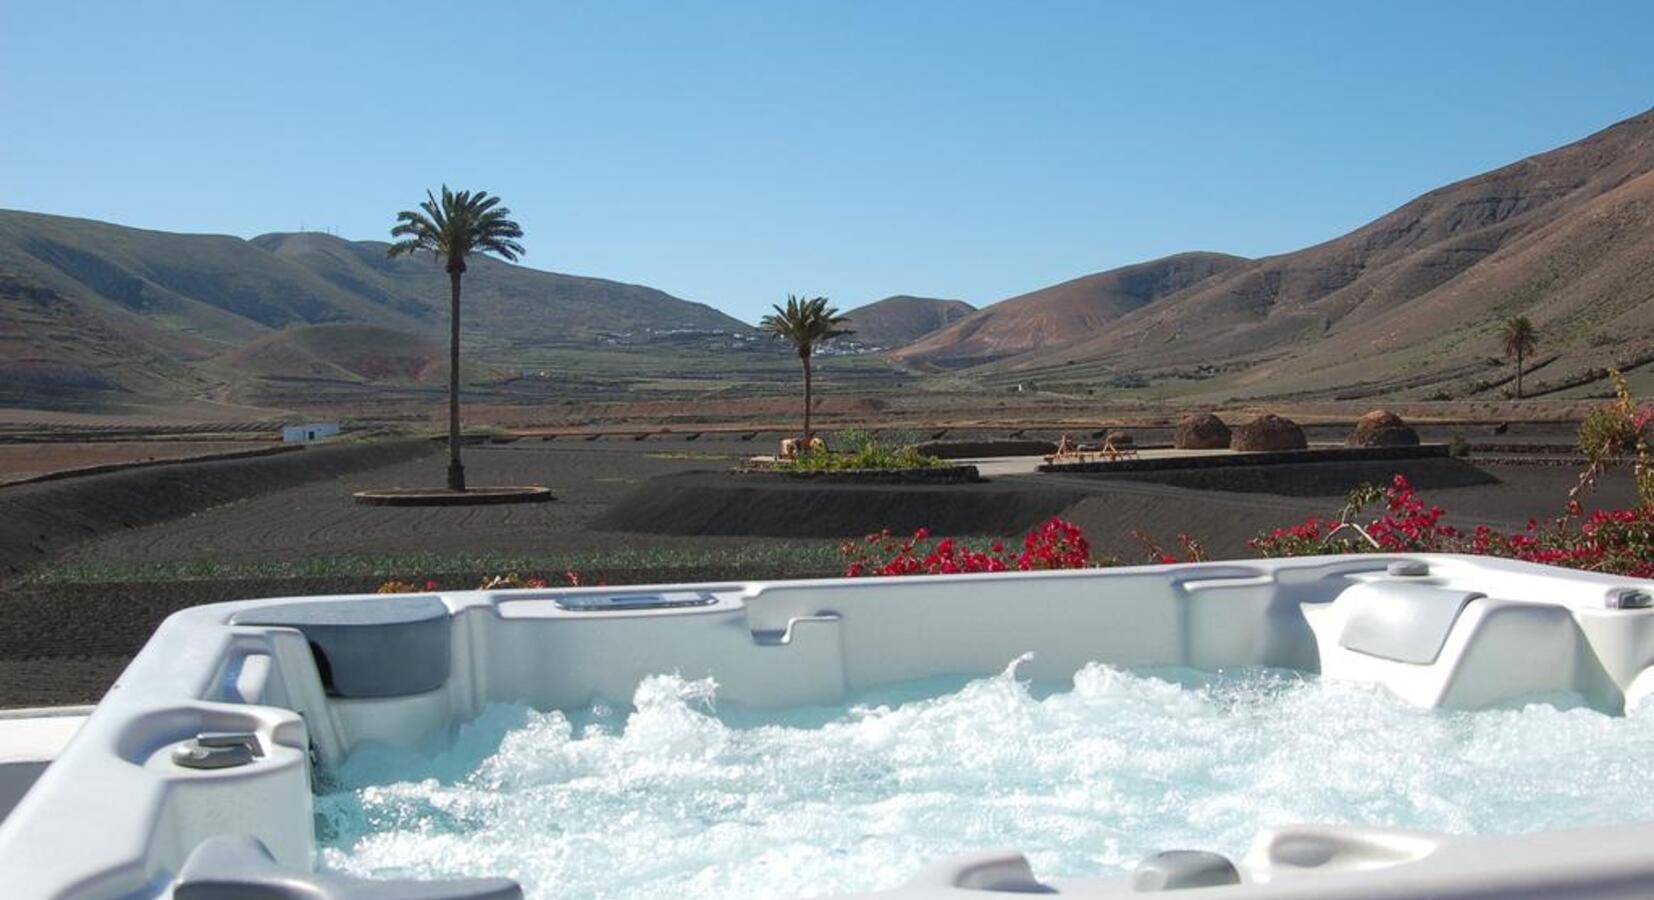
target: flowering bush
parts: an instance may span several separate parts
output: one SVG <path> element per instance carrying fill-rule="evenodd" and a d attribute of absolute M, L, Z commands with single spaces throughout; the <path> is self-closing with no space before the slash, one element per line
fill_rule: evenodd
<path fill-rule="evenodd" d="M 1168 552 L 1141 530 L 1134 530 L 1133 535 L 1148 551 L 1150 561 L 1161 564 L 1175 564 L 1183 562 L 1209 562 L 1209 556 L 1203 545 L 1196 539 L 1185 533 L 1176 534 L 1179 554 Z"/>
<path fill-rule="evenodd" d="M 940 574 L 1021 570 L 1072 569 L 1111 564 L 1113 559 L 1093 560 L 1089 544 L 1080 527 L 1057 516 L 1025 534 L 1020 550 L 996 539 L 984 547 L 975 547 L 952 538 L 931 541 L 928 529 L 921 528 L 905 539 L 896 538 L 888 529 L 845 544 L 840 549 L 847 562 L 846 576 Z"/>
<path fill-rule="evenodd" d="M 1445 513 L 1440 507 L 1426 505 L 1404 476 L 1397 474 L 1389 488 L 1381 490 L 1370 485 L 1363 485 L 1350 493 L 1343 508 L 1334 520 L 1313 515 L 1302 522 L 1259 534 L 1247 542 L 1260 556 L 1273 557 L 1368 552 L 1455 552 L 1449 545 L 1462 536 L 1458 529 L 1440 522 Z M 1384 512 L 1364 525 L 1355 520 L 1367 508 L 1380 500 L 1384 505 Z"/>
<path fill-rule="evenodd" d="M 1654 504 L 1619 510 L 1599 510 L 1585 516 L 1579 497 L 1571 495 L 1564 515 L 1547 524 L 1531 518 L 1523 532 L 1506 533 L 1483 524 L 1466 531 L 1443 523 L 1444 510 L 1424 502 L 1403 476 L 1396 475 L 1390 487 L 1381 491 L 1366 486 L 1352 494 L 1336 521 L 1313 516 L 1298 524 L 1255 536 L 1248 544 L 1262 556 L 1273 557 L 1370 552 L 1436 552 L 1484 555 L 1654 579 Z M 1385 510 L 1364 524 L 1357 521 L 1363 509 L 1375 500 L 1383 500 Z"/>
<path fill-rule="evenodd" d="M 943 467 L 949 464 L 941 458 L 921 452 L 914 443 L 884 443 L 869 433 L 852 430 L 840 437 L 845 449 L 833 452 L 823 447 L 801 449 L 795 458 L 778 460 L 775 468 L 792 471 L 906 470 Z"/>
<path fill-rule="evenodd" d="M 515 572 L 487 577 L 477 586 L 478 590 L 521 589 L 545 588 L 549 585 L 546 578 L 535 576 L 523 576 Z M 384 582 L 377 588 L 377 593 L 384 594 L 430 592 L 438 590 L 438 583 L 434 580 L 426 580 L 422 588 L 417 582 L 392 579 Z M 582 585 L 582 575 L 573 569 L 563 572 L 565 585 L 578 587 Z"/>
<path fill-rule="evenodd" d="M 423 591 L 429 592 L 437 590 L 437 583 L 433 580 L 427 580 L 422 588 L 419 584 L 409 581 L 393 580 L 382 582 L 377 589 L 376 593 L 382 594 L 415 593 Z"/>
<path fill-rule="evenodd" d="M 1525 530 L 1509 533 L 1482 524 L 1466 530 L 1444 522 L 1446 511 L 1425 501 L 1403 475 L 1397 475 L 1386 489 L 1365 485 L 1353 491 L 1335 517 L 1310 516 L 1302 522 L 1258 534 L 1247 543 L 1259 556 L 1272 557 L 1366 553 L 1458 553 L 1482 555 L 1654 579 L 1654 503 L 1635 508 L 1585 513 L 1577 496 L 1571 496 L 1564 515 L 1546 524 L 1531 518 Z M 887 530 L 842 545 L 847 577 L 874 575 L 926 575 L 1042 569 L 1064 569 L 1116 565 L 1114 557 L 1094 556 L 1082 528 L 1056 517 L 1026 535 L 1020 549 L 997 540 L 983 547 L 950 538 L 933 540 L 923 527 L 907 538 L 897 538 Z M 1201 542 L 1185 534 L 1177 535 L 1177 552 L 1169 552 L 1140 532 L 1133 532 L 1155 563 L 1204 562 L 1209 558 Z"/>
<path fill-rule="evenodd" d="M 478 586 L 478 590 L 516 589 L 532 589 L 543 588 L 547 586 L 547 580 L 542 577 L 533 576 L 525 577 L 515 572 L 488 577 Z"/>
<path fill-rule="evenodd" d="M 1473 534 L 1470 547 L 1463 551 L 1567 567 L 1620 574 L 1641 578 L 1654 578 L 1654 506 L 1643 506 L 1635 509 L 1598 510 L 1585 517 L 1570 517 L 1542 530 L 1537 521 L 1530 521 L 1527 533 L 1504 535 L 1480 525 Z"/>
<path fill-rule="evenodd" d="M 1579 432 L 1579 446 L 1590 462 L 1575 491 L 1575 496 L 1593 486 L 1597 477 L 1616 463 L 1630 459 L 1640 502 L 1644 506 L 1654 506 L 1654 420 L 1654 403 L 1638 405 L 1631 395 L 1628 384 L 1620 372 L 1609 370 L 1617 394 L 1614 400 L 1590 410 L 1582 421 Z"/>

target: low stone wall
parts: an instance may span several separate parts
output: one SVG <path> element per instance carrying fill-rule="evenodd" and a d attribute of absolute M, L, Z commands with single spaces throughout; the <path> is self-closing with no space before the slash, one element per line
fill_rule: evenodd
<path fill-rule="evenodd" d="M 1066 473 L 1110 473 L 1213 469 L 1323 462 L 1355 462 L 1444 458 L 1450 455 L 1446 444 L 1424 444 L 1413 446 L 1385 447 L 1329 447 L 1292 450 L 1124 459 L 1078 463 L 1044 464 L 1038 467 L 1041 472 Z"/>
<path fill-rule="evenodd" d="M 916 448 L 920 453 L 944 459 L 963 459 L 1050 455 L 1057 450 L 1056 442 L 1041 440 L 1009 440 L 983 440 L 929 441 L 918 444 Z"/>
<path fill-rule="evenodd" d="M 952 484 L 976 482 L 982 480 L 978 469 L 968 464 L 904 469 L 858 469 L 812 470 L 766 467 L 745 467 L 732 470 L 732 474 L 745 479 L 768 479 L 790 481 L 807 481 L 817 483 L 868 484 Z"/>
<path fill-rule="evenodd" d="M 1500 479 L 1464 460 L 1443 456 L 1407 459 L 1326 460 L 1254 465 L 1084 473 L 1083 477 L 1099 481 L 1146 482 L 1194 490 L 1234 493 L 1254 493 L 1293 497 L 1321 497 L 1341 495 L 1362 482 L 1385 486 L 1399 473 L 1420 489 L 1456 488 L 1498 484 Z"/>

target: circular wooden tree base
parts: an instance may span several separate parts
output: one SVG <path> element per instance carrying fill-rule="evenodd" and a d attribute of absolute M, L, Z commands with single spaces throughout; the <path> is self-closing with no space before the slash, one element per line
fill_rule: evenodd
<path fill-rule="evenodd" d="M 548 488 L 534 485 L 469 488 L 459 492 L 442 489 L 392 488 L 354 492 L 353 497 L 357 504 L 385 506 L 456 506 L 546 502 L 555 499 Z"/>

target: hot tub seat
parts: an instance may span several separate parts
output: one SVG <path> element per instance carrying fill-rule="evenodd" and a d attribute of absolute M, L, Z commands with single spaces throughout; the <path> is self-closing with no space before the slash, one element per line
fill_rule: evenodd
<path fill-rule="evenodd" d="M 449 679 L 451 617 L 447 606 L 435 595 L 390 596 L 379 602 L 344 600 L 297 603 L 259 607 L 236 614 L 231 620 L 235 625 L 292 627 L 303 633 L 311 646 L 327 695 L 353 699 L 386 698 L 426 693 L 441 687 Z"/>

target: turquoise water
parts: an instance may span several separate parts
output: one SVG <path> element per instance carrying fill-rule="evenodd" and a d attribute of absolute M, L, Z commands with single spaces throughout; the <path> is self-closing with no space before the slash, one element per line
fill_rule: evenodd
<path fill-rule="evenodd" d="M 1260 826 L 1297 822 L 1351 822 L 1461 833 L 1514 832 L 1654 818 L 1654 709 L 1622 718 L 1541 704 L 1472 713 L 1417 710 L 1374 688 L 1257 669 L 1213 676 L 1184 671 L 1132 672 L 1091 665 L 1062 691 L 1019 680 L 1013 667 L 997 678 L 909 685 L 837 707 L 759 713 L 721 708 L 712 683 L 661 675 L 641 684 L 630 708 L 597 707 L 570 715 L 499 706 L 459 730 L 450 746 L 428 756 L 370 747 L 352 755 L 317 802 L 322 867 L 380 878 L 507 874 L 540 898 L 660 898 L 809 896 L 896 887 L 929 861 L 974 849 L 1020 848 L 1041 877 L 1118 876 L 1156 849 L 1201 847 L 1239 856 Z"/>

